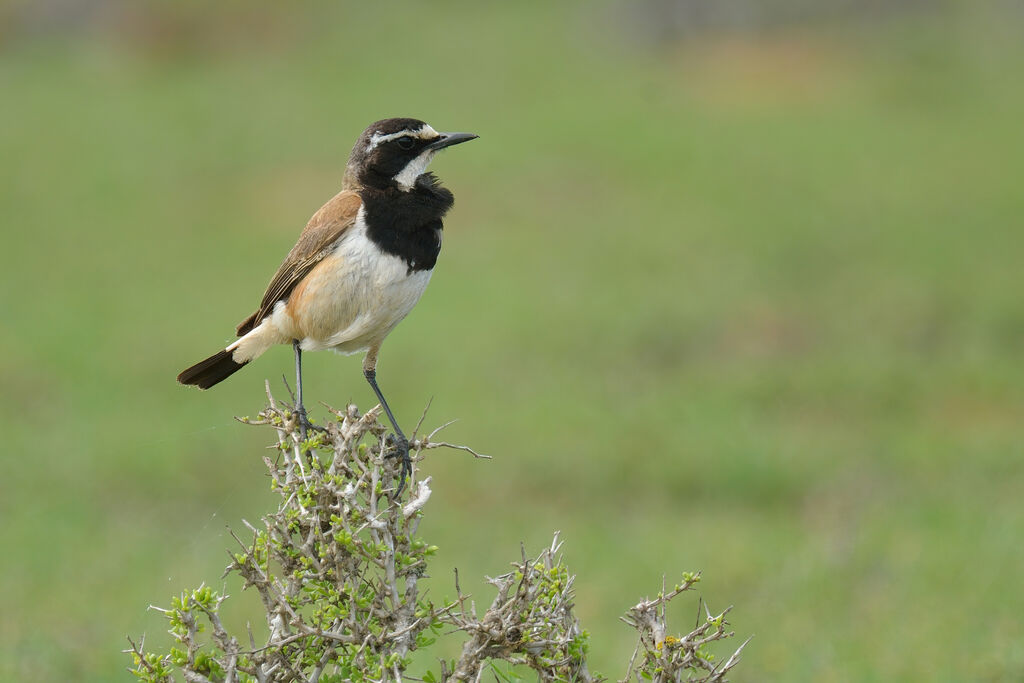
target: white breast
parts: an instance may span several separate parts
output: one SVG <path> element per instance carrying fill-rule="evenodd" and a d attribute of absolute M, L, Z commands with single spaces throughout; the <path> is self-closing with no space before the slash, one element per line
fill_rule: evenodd
<path fill-rule="evenodd" d="M 409 272 L 408 264 L 399 257 L 384 252 L 368 237 L 364 211 L 360 209 L 355 225 L 342 236 L 329 260 L 333 267 L 318 270 L 309 276 L 317 279 L 307 287 L 316 292 L 307 311 L 308 321 L 296 321 L 299 328 L 311 332 L 300 341 L 303 350 L 331 349 L 345 353 L 356 352 L 377 344 L 409 313 L 424 292 L 431 277 L 431 270 Z"/>

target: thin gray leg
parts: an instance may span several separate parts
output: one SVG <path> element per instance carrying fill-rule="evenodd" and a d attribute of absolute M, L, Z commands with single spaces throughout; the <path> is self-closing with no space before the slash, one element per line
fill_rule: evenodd
<path fill-rule="evenodd" d="M 404 489 L 407 477 L 411 472 L 411 459 L 409 453 L 409 443 L 396 420 L 376 381 L 376 372 L 372 369 L 364 369 L 364 375 L 372 388 L 391 423 L 397 436 L 399 453 L 395 454 L 402 458 L 402 464 L 399 486 L 394 496 L 398 497 Z"/>
<path fill-rule="evenodd" d="M 307 432 L 308 420 L 303 401 L 302 371 L 301 358 L 301 351 L 298 340 L 293 340 L 293 347 L 295 358 L 296 384 L 297 395 L 296 412 L 298 413 L 300 421 L 300 431 L 302 439 L 305 441 L 307 437 Z"/>

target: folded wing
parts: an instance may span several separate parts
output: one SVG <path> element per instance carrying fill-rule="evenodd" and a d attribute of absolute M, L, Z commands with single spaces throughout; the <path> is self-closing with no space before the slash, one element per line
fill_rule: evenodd
<path fill-rule="evenodd" d="M 362 203 L 358 193 L 351 191 L 342 191 L 321 207 L 310 220 L 296 244 L 286 257 L 269 284 L 258 309 L 235 328 L 239 337 L 245 335 L 271 313 L 278 302 L 286 301 L 293 290 L 310 272 L 315 266 L 331 253 L 339 238 L 355 224 L 357 215 Z"/>

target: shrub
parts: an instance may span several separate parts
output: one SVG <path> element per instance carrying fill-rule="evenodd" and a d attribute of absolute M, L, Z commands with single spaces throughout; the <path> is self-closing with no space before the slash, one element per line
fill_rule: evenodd
<path fill-rule="evenodd" d="M 495 667 L 496 661 L 530 668 L 543 681 L 600 681 L 587 667 L 588 635 L 573 614 L 573 578 L 559 555 L 559 537 L 533 559 L 523 549 L 511 572 L 490 580 L 498 593 L 481 617 L 455 581 L 456 600 L 439 606 L 423 597 L 419 584 L 436 549 L 416 533 L 431 494 L 430 477 L 411 481 L 406 500 L 395 499 L 400 468 L 376 409 L 361 415 L 355 406 L 332 412 L 335 419 L 303 441 L 294 411 L 274 400 L 267 387 L 268 407 L 247 423 L 268 426 L 276 431 L 278 456 L 263 458 L 281 503 L 258 527 L 247 524 L 253 538 L 239 543 L 224 574 L 240 576 L 243 587 L 259 594 L 267 623 L 259 642 L 251 627 L 243 637 L 228 632 L 219 613 L 227 597 L 205 585 L 173 598 L 169 608 L 158 608 L 166 618 L 175 643 L 167 652 L 146 652 L 144 641 L 131 642 L 132 674 L 149 683 L 170 683 L 178 672 L 187 683 L 400 681 L 409 667 L 413 651 L 431 646 L 443 629 L 460 631 L 467 637 L 460 656 L 422 674 L 426 682 L 479 680 L 486 667 L 508 681 L 518 669 Z M 717 664 L 707 645 L 730 636 L 725 613 L 711 614 L 690 633 L 676 637 L 667 631 L 664 605 L 699 582 L 700 574 L 684 574 L 678 585 L 632 607 L 622 619 L 640 632 L 624 681 L 722 681 L 738 660 L 742 646 L 727 660 Z M 473 450 L 435 440 L 437 430 L 426 436 L 413 435 L 411 446 L 416 461 L 438 446 Z"/>

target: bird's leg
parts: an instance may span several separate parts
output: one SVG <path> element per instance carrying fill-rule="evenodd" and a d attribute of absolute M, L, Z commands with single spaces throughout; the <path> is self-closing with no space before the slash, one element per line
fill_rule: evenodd
<path fill-rule="evenodd" d="M 402 458 L 402 463 L 399 486 L 395 494 L 396 498 L 402 493 L 406 482 L 407 475 L 411 474 L 411 459 L 409 453 L 409 442 L 399 426 L 379 387 L 376 381 L 376 368 L 364 366 L 364 375 L 372 388 L 389 419 L 396 433 L 398 453 L 394 454 Z"/>
<path fill-rule="evenodd" d="M 295 355 L 296 381 L 297 396 L 296 409 L 300 423 L 300 432 L 302 440 L 305 441 L 309 430 L 323 430 L 313 425 L 309 422 L 303 400 L 302 374 L 301 357 L 301 351 L 298 340 L 293 340 L 293 347 Z"/>
<path fill-rule="evenodd" d="M 308 420 L 303 403 L 302 374 L 301 369 L 301 351 L 298 340 L 293 340 L 293 347 L 295 358 L 295 362 L 297 393 L 296 411 L 299 417 L 301 438 L 304 442 L 307 437 L 307 430 Z"/>

